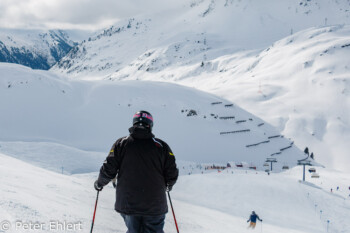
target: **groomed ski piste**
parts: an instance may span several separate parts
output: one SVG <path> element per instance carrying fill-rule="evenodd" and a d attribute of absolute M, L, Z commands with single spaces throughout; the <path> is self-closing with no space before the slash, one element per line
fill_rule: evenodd
<path fill-rule="evenodd" d="M 180 232 L 197 233 L 259 232 L 282 233 L 318 233 L 327 232 L 327 221 L 330 220 L 328 232 L 341 233 L 349 232 L 350 226 L 348 219 L 350 208 L 350 201 L 347 186 L 350 181 L 349 175 L 325 169 L 318 169 L 322 176 L 316 181 L 312 180 L 308 174 L 306 179 L 311 183 L 300 183 L 301 168 L 297 167 L 286 172 L 266 174 L 267 173 L 247 170 L 231 169 L 218 173 L 214 171 L 204 174 L 181 175 L 171 194 L 176 216 L 179 226 Z M 1 224 L 9 224 L 9 230 L 0 230 L 0 232 L 89 232 L 96 195 L 93 185 L 98 173 L 90 173 L 71 175 L 61 174 L 37 167 L 0 153 L 0 176 L 1 186 L 0 215 L 2 219 Z M 127 232 L 121 216 L 114 211 L 115 191 L 110 183 L 100 193 L 94 228 L 95 232 Z M 262 224 L 258 222 L 255 230 L 247 229 L 247 220 L 252 210 L 256 211 L 263 220 Z M 166 216 L 165 232 L 176 232 L 172 215 L 170 211 Z M 25 224 L 38 224 L 36 230 L 30 231 Z M 334 188 L 339 185 L 339 192 Z M 333 194 L 329 191 L 333 187 Z M 75 164 L 79 166 L 79 160 Z"/>

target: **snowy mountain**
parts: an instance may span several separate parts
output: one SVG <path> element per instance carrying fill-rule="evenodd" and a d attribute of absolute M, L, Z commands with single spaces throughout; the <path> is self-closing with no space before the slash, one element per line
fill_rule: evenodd
<path fill-rule="evenodd" d="M 57 62 L 69 52 L 74 45 L 74 42 L 70 40 L 68 35 L 65 31 L 59 30 L 51 30 L 47 31 L 41 30 L 32 30 L 10 29 L 0 29 L 0 62 L 4 62 L 15 63 L 28 66 L 34 69 L 41 69 L 46 70 L 53 66 Z"/>
<path fill-rule="evenodd" d="M 78 46 L 51 69 L 55 72 L 67 74 L 70 78 L 85 79 L 128 80 L 145 80 L 173 82 L 213 93 L 236 103 L 275 126 L 286 135 L 294 139 L 299 148 L 311 147 L 320 162 L 332 168 L 350 171 L 346 164 L 350 163 L 347 143 L 350 139 L 349 116 L 349 71 L 350 13 L 348 0 L 316 1 L 311 0 L 299 1 L 219 1 L 208 1 L 202 0 L 189 3 L 181 3 L 178 7 L 165 12 L 127 19 L 91 37 Z"/>
<path fill-rule="evenodd" d="M 190 88 L 168 83 L 156 82 L 127 81 L 123 82 L 97 81 L 82 81 L 65 79 L 46 71 L 34 71 L 28 68 L 12 64 L 0 64 L 2 76 L 0 80 L 0 104 L 2 111 L 0 118 L 0 141 L 4 142 L 0 148 L 4 153 L 11 154 L 22 159 L 53 170 L 60 170 L 62 166 L 69 167 L 70 159 L 81 156 L 90 157 L 93 161 L 84 167 L 68 169 L 71 174 L 80 171 L 96 171 L 97 167 L 92 164 L 100 164 L 96 160 L 100 161 L 105 156 L 98 156 L 94 160 L 91 154 L 80 150 L 106 152 L 118 137 L 127 135 L 133 114 L 140 109 L 146 109 L 152 113 L 155 119 L 154 134 L 168 142 L 179 160 L 200 163 L 220 163 L 225 165 L 230 162 L 244 163 L 246 167 L 253 166 L 260 170 L 265 170 L 264 163 L 266 159 L 272 157 L 277 159 L 278 163 L 274 166 L 277 171 L 281 171 L 282 167 L 286 165 L 290 167 L 297 165 L 297 160 L 305 158 L 304 153 L 299 150 L 291 139 L 287 139 L 271 126 L 257 117 L 245 111 L 236 105 L 224 99 Z M 55 151 L 64 151 L 61 156 L 48 156 L 44 153 L 39 151 L 50 151 L 50 146 Z M 8 142 L 27 142 L 16 144 L 8 144 Z M 18 153 L 17 148 L 21 148 L 22 152 Z M 39 142 L 52 143 L 43 145 Z"/>
<path fill-rule="evenodd" d="M 161 13 L 151 12 L 146 15 L 123 20 L 83 42 L 56 65 L 53 69 L 69 74 L 73 77 L 104 77 L 129 66 L 137 66 L 141 71 L 154 72 L 173 66 L 184 66 L 196 64 L 222 56 L 229 55 L 238 50 L 247 49 L 261 49 L 291 34 L 310 27 L 350 23 L 349 0 L 325 0 L 319 1 L 311 0 L 293 1 L 295 0 L 277 1 L 273 0 L 263 1 L 203 0 L 195 0 L 191 1 L 179 1 L 179 6 Z M 153 61 L 145 66 L 140 61 L 148 58 Z"/>

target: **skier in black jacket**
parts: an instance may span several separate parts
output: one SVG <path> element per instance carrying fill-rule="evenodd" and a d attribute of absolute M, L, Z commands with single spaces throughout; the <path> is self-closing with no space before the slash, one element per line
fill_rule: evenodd
<path fill-rule="evenodd" d="M 116 199 L 115 210 L 121 214 L 128 229 L 127 233 L 163 233 L 165 215 L 168 211 L 166 196 L 166 191 L 170 191 L 178 178 L 178 170 L 176 166 L 174 155 L 168 145 L 163 141 L 154 137 L 152 133 L 153 122 L 153 118 L 151 114 L 145 111 L 138 111 L 133 118 L 133 127 L 129 128 L 130 136 L 119 138 L 112 147 L 109 154 L 100 170 L 100 174 L 94 185 L 96 190 L 101 191 L 104 186 L 117 176 Z"/>

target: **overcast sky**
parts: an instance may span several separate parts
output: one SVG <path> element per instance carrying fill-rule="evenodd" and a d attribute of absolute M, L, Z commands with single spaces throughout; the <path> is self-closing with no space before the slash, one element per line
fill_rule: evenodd
<path fill-rule="evenodd" d="M 84 29 L 93 30 L 108 27 L 120 19 L 125 18 L 155 10 L 161 10 L 165 8 L 170 7 L 169 3 L 176 4 L 176 0 L 115 0 L 0 0 L 0 27 L 3 28 L 50 29 Z"/>

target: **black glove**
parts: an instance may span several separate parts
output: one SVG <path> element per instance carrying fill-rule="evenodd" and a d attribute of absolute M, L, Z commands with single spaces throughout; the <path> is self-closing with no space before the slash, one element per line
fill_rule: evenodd
<path fill-rule="evenodd" d="M 168 184 L 166 188 L 166 191 L 169 192 L 171 191 L 173 186 Z"/>
<path fill-rule="evenodd" d="M 116 189 L 117 187 L 116 182 L 112 182 L 113 187 Z"/>
<path fill-rule="evenodd" d="M 94 184 L 94 189 L 95 187 L 96 191 L 102 191 L 103 187 L 100 187 L 98 184 L 98 180 L 96 180 Z"/>
<path fill-rule="evenodd" d="M 246 221 L 249 222 L 249 220 Z"/>
<path fill-rule="evenodd" d="M 262 222 L 264 220 L 261 219 L 260 221 Z"/>

